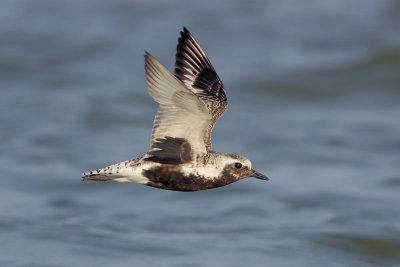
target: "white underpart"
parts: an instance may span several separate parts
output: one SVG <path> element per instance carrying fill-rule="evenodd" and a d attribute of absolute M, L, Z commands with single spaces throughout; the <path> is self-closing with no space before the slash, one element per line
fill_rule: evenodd
<path fill-rule="evenodd" d="M 141 172 L 136 172 L 134 171 L 130 173 L 125 177 L 114 179 L 114 181 L 119 182 L 132 182 L 142 184 L 148 184 L 146 183 L 150 180 L 149 179 L 142 175 Z"/>
<path fill-rule="evenodd" d="M 120 182 L 132 182 L 142 184 L 146 184 L 150 180 L 142 174 L 144 169 L 149 169 L 156 166 L 158 166 L 161 164 L 152 162 L 142 161 L 141 165 L 136 165 L 129 168 L 128 167 L 125 173 L 124 171 L 124 177 L 115 179 L 115 181 Z"/>

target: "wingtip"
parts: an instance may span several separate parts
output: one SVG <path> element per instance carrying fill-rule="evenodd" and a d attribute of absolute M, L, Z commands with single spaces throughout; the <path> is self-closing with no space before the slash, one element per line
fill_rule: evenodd
<path fill-rule="evenodd" d="M 152 57 L 152 55 L 147 51 L 145 51 L 144 54 L 144 58 L 146 59 Z"/>
<path fill-rule="evenodd" d="M 188 29 L 184 26 L 183 25 L 183 29 L 181 33 L 189 33 Z"/>
<path fill-rule="evenodd" d="M 147 51 L 145 51 L 144 56 L 145 67 L 146 71 L 151 65 L 157 64 L 155 63 L 158 62 L 152 54 L 151 54 Z"/>
<path fill-rule="evenodd" d="M 192 35 L 189 30 L 185 27 L 183 27 L 183 29 L 180 33 L 179 43 L 180 42 L 182 41 L 182 43 L 184 39 L 187 39 L 191 37 Z"/>

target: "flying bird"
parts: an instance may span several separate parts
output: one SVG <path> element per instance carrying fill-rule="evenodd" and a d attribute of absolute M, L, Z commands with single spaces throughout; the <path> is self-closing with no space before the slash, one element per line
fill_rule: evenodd
<path fill-rule="evenodd" d="M 268 177 L 254 170 L 250 160 L 242 156 L 212 151 L 211 131 L 218 120 L 227 109 L 227 99 L 223 84 L 207 56 L 189 31 L 184 28 L 178 41 L 174 74 L 171 72 L 149 53 L 145 51 L 145 73 L 149 94 L 159 105 L 159 109 L 155 117 L 152 133 L 150 150 L 142 157 L 125 161 L 92 171 L 84 173 L 83 180 L 130 182 L 148 185 L 156 188 L 179 191 L 195 191 L 209 189 L 224 186 L 247 177 L 255 177 L 262 180 L 268 180 Z"/>

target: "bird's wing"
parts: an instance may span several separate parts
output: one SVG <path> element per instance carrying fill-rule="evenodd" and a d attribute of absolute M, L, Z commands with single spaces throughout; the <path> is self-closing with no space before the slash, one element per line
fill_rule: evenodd
<path fill-rule="evenodd" d="M 178 41 L 175 68 L 175 74 L 184 85 L 200 98 L 205 105 L 211 117 L 211 119 L 208 124 L 204 135 L 204 141 L 207 151 L 212 150 L 211 133 L 213 128 L 217 121 L 227 109 L 227 98 L 224 90 L 224 86 L 208 58 L 197 42 L 188 30 L 184 28 Z"/>
<path fill-rule="evenodd" d="M 147 158 L 154 161 L 175 162 L 182 161 L 174 158 L 178 155 L 185 154 L 190 150 L 190 155 L 183 158 L 190 158 L 198 154 L 207 153 L 207 149 L 204 141 L 204 137 L 209 126 L 213 118 L 205 102 L 187 88 L 179 79 L 146 51 L 145 56 L 145 67 L 146 77 L 149 93 L 160 106 L 157 114 L 155 118 L 152 134 L 150 151 L 147 154 Z M 183 149 L 182 153 L 175 151 L 167 151 L 165 150 Z"/>

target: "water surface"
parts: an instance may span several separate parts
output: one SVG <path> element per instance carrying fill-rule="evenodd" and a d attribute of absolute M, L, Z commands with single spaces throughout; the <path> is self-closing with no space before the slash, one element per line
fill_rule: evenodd
<path fill-rule="evenodd" d="M 220 2 L 202 1 L 197 3 L 153 1 L 6 1 L 0 3 L 0 169 L 0 266 L 271 266 L 400 266 L 400 76 L 400 5 L 398 1 L 304 1 L 300 3 L 289 1 L 224 1 Z M 219 189 L 193 193 L 170 192 L 133 184 L 81 182 L 80 176 L 85 171 L 142 155 L 148 148 L 152 123 L 157 106 L 147 94 L 143 66 L 143 52 L 148 50 L 169 68 L 173 68 L 176 41 L 182 26 L 188 27 L 206 50 L 225 85 L 229 100 L 229 109 L 216 127 L 213 136 L 214 150 L 247 155 L 258 170 L 272 178 L 269 182 L 247 179 Z"/>

